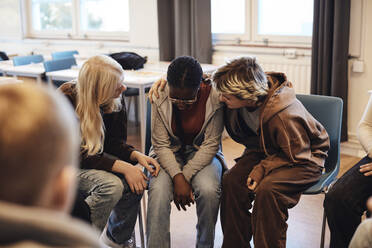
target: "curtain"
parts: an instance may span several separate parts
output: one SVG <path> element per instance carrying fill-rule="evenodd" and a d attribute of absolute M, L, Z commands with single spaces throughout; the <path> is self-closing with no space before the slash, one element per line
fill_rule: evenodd
<path fill-rule="evenodd" d="M 211 22 L 211 5 L 210 0 L 158 0 L 158 19 L 159 41 L 159 58 L 163 61 L 169 61 L 179 56 L 186 55 L 195 57 L 200 63 L 211 63 L 212 53 Z"/>
<path fill-rule="evenodd" d="M 347 124 L 348 68 L 349 34 L 350 18 L 350 0 L 314 0 L 314 14 L 313 25 L 312 48 L 311 91 L 312 94 L 335 96 L 342 98 L 344 103 L 343 108 L 343 113 L 341 137 L 341 141 L 347 141 Z"/>

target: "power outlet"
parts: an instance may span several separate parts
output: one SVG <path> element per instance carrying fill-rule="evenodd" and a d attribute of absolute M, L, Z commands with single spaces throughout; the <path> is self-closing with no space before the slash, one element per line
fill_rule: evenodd
<path fill-rule="evenodd" d="M 360 73 L 364 72 L 364 62 L 360 60 L 355 60 L 354 62 L 353 60 L 352 67 L 352 71 L 355 72 Z"/>
<path fill-rule="evenodd" d="M 285 49 L 284 54 L 285 57 L 291 59 L 295 59 L 297 57 L 296 50 L 297 49 Z"/>

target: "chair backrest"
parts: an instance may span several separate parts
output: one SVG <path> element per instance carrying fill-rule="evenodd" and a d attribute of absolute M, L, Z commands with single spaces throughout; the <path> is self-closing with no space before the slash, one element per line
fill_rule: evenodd
<path fill-rule="evenodd" d="M 76 50 L 70 50 L 72 51 L 67 51 L 53 52 L 51 55 L 53 60 L 60 59 L 69 58 L 74 57 L 74 54 L 78 54 L 80 53 Z"/>
<path fill-rule="evenodd" d="M 313 95 L 302 95 L 298 94 L 297 98 L 314 117 L 316 119 L 323 125 L 328 133 L 330 140 L 330 148 L 328 152 L 328 156 L 325 162 L 325 172 L 322 177 L 319 183 L 310 188 L 310 193 L 319 193 L 323 188 L 333 182 L 338 173 L 340 166 L 340 144 L 341 130 L 342 116 L 343 102 L 341 98 L 329 96 Z M 318 190 L 319 192 L 315 192 Z"/>
<path fill-rule="evenodd" d="M 76 59 L 73 57 L 69 57 L 71 58 L 66 58 L 62 59 L 45 61 L 44 64 L 45 71 L 48 72 L 60 70 L 69 69 L 74 65 L 76 65 Z"/>
<path fill-rule="evenodd" d="M 148 154 L 150 150 L 151 145 L 151 107 L 152 107 L 150 102 L 148 98 L 147 102 L 146 115 L 146 129 L 145 146 L 145 154 Z"/>
<path fill-rule="evenodd" d="M 14 66 L 18 66 L 25 65 L 33 63 L 40 63 L 44 61 L 44 59 L 42 55 L 31 55 L 27 56 L 17 56 L 13 58 L 13 64 Z"/>

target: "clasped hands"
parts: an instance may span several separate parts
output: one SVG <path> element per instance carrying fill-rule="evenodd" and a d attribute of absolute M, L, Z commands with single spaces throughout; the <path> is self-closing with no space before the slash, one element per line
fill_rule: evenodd
<path fill-rule="evenodd" d="M 174 193 L 174 203 L 179 211 L 181 211 L 181 207 L 185 212 L 186 210 L 186 206 L 191 206 L 191 204 L 194 204 L 194 197 L 190 183 L 187 181 L 182 173 L 179 173 L 173 177 Z"/>

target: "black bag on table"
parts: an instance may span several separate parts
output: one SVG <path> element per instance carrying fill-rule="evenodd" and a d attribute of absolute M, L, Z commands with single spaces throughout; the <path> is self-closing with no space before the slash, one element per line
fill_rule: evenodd
<path fill-rule="evenodd" d="M 133 52 L 121 52 L 117 53 L 113 53 L 108 55 L 113 58 L 115 60 L 121 65 L 124 70 L 130 70 L 134 69 L 135 70 L 143 68 L 145 63 L 147 62 L 147 56 L 143 57 Z"/>

